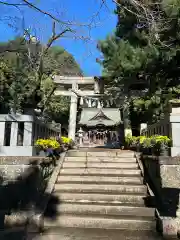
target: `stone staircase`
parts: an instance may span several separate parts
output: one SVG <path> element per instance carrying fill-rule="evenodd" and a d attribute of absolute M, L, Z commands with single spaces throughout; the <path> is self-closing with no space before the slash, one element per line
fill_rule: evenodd
<path fill-rule="evenodd" d="M 146 198 L 148 197 L 147 188 L 143 183 L 140 170 L 133 153 L 129 151 L 105 151 L 102 149 L 98 151 L 73 151 L 68 153 L 64 161 L 53 193 L 58 196 L 60 200 L 58 207 L 58 215 L 55 221 L 45 221 L 45 233 L 41 237 L 42 239 L 81 240 L 85 240 L 95 239 L 100 240 L 104 239 L 111 240 L 137 239 L 142 240 L 160 239 L 156 232 L 155 208 L 150 208 L 145 206 Z"/>

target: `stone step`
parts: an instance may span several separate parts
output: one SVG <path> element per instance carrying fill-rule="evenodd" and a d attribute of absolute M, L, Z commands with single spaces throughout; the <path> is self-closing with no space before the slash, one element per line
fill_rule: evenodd
<path fill-rule="evenodd" d="M 96 204 L 102 205 L 100 204 L 107 205 L 116 205 L 121 206 L 119 205 L 138 206 L 144 206 L 144 202 L 146 197 L 146 195 L 142 196 L 138 195 L 132 195 L 123 194 L 119 195 L 113 194 L 106 194 L 90 193 L 92 194 L 84 193 L 73 193 L 75 192 L 69 193 L 63 192 L 59 192 L 55 194 L 57 195 L 58 193 L 58 196 L 61 202 L 76 203 L 80 203 L 85 204 L 83 203 L 90 204 Z"/>
<path fill-rule="evenodd" d="M 81 228 L 58 228 L 60 229 L 56 229 L 50 230 L 46 232 L 39 236 L 35 236 L 35 237 L 30 239 L 37 240 L 160 240 L 161 238 L 158 234 L 153 231 L 147 231 L 149 230 L 142 231 L 136 230 L 138 231 L 133 231 L 129 229 L 128 230 L 124 230 L 120 229 L 121 230 L 115 229 L 97 229 L 89 228 L 91 229 L 85 228 L 87 229 Z"/>
<path fill-rule="evenodd" d="M 65 155 L 68 157 L 100 157 L 98 156 L 105 157 L 114 157 L 129 158 L 133 158 L 134 156 L 134 152 L 130 151 L 120 151 L 122 150 L 116 151 L 104 151 L 104 149 L 101 150 L 103 151 L 91 151 L 93 152 L 85 151 L 78 151 L 76 150 L 70 151 Z"/>
<path fill-rule="evenodd" d="M 116 155 L 118 157 L 123 158 L 127 158 L 131 157 L 131 158 L 135 157 L 135 153 L 131 151 L 118 151 Z"/>
<path fill-rule="evenodd" d="M 100 168 L 101 169 L 91 168 L 80 169 L 74 168 L 64 168 L 66 169 L 61 169 L 60 174 L 61 175 L 87 175 L 94 176 L 92 175 L 107 176 L 141 176 L 141 170 L 137 169 L 136 170 L 128 169 L 122 169 Z"/>
<path fill-rule="evenodd" d="M 65 227 L 82 228 L 86 228 L 107 229 L 123 229 L 140 230 L 138 229 L 145 230 L 155 230 L 156 222 L 151 220 L 145 220 L 119 219 L 105 218 L 91 217 L 83 216 L 83 217 L 67 215 L 62 215 L 58 217 L 57 217 L 55 221 L 49 220 L 45 220 L 45 224 L 44 222 L 45 227 L 56 228 Z"/>
<path fill-rule="evenodd" d="M 133 158 L 134 156 L 134 152 L 124 152 L 124 153 L 121 151 L 113 152 L 111 151 L 107 152 L 109 151 L 105 151 L 103 152 L 87 152 L 87 155 L 85 156 L 91 157 L 95 157 L 93 156 L 97 157 L 101 156 L 108 157 L 116 157 L 127 158 L 125 157 L 130 158 L 128 157 Z"/>
<path fill-rule="evenodd" d="M 127 158 L 113 157 L 109 158 L 111 157 L 66 157 L 65 160 L 67 162 L 77 162 L 75 161 L 82 162 L 107 162 L 112 163 L 116 162 L 129 163 L 135 163 L 137 162 L 135 158 Z"/>
<path fill-rule="evenodd" d="M 104 163 L 100 162 L 98 163 L 80 162 L 76 161 L 78 162 L 64 162 L 63 164 L 63 168 L 107 168 L 124 169 L 138 169 L 138 164 L 136 163 Z"/>
<path fill-rule="evenodd" d="M 87 152 L 86 151 L 82 151 L 72 150 L 73 151 L 69 151 L 66 153 L 66 157 L 86 157 L 87 156 Z"/>
<path fill-rule="evenodd" d="M 85 184 L 88 183 L 95 184 L 93 183 L 100 184 L 138 184 L 143 184 L 143 179 L 140 177 L 113 177 L 95 176 L 72 176 L 60 175 L 58 178 L 57 182 L 60 183 L 81 183 Z"/>
<path fill-rule="evenodd" d="M 111 194 L 115 193 L 124 194 L 122 193 L 136 194 L 143 195 L 147 193 L 147 187 L 143 185 L 113 185 L 107 184 L 109 185 L 97 184 L 56 184 L 55 187 L 55 192 L 66 192 L 85 193 L 107 193 Z"/>
<path fill-rule="evenodd" d="M 154 220 L 155 218 L 155 210 L 152 208 L 141 207 L 123 206 L 115 206 L 99 205 L 81 204 L 73 203 L 75 204 L 69 203 L 63 203 L 59 205 L 57 210 L 60 215 L 64 214 L 79 215 L 89 215 L 87 216 L 95 215 L 99 217 L 104 217 L 108 218 L 110 215 L 112 219 L 113 218 L 131 217 L 131 219 L 150 219 Z"/>

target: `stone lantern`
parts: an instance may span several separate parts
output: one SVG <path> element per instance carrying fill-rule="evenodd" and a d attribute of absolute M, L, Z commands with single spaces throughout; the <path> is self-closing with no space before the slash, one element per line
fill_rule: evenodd
<path fill-rule="evenodd" d="M 83 134 L 84 132 L 81 127 L 80 128 L 77 133 L 78 133 L 79 141 L 79 145 L 82 146 L 83 144 Z"/>

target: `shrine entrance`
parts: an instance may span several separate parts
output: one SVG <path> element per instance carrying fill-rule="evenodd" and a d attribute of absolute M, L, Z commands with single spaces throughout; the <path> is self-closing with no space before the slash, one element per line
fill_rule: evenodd
<path fill-rule="evenodd" d="M 68 137 L 75 141 L 79 141 L 78 132 L 81 126 L 84 130 L 83 143 L 90 143 L 94 142 L 101 145 L 111 142 L 114 142 L 118 140 L 122 142 L 124 141 L 124 132 L 128 127 L 128 114 L 126 108 L 123 111 L 123 120 L 122 120 L 119 108 L 110 108 L 113 106 L 113 102 L 112 97 L 104 92 L 104 77 L 95 77 L 63 76 L 53 76 L 53 80 L 56 85 L 55 95 L 66 96 L 71 96 L 70 110 L 69 121 L 62 127 L 66 128 L 68 124 Z M 79 122 L 77 115 L 78 115 L 78 107 L 79 106 L 82 110 Z"/>
<path fill-rule="evenodd" d="M 119 109 L 115 108 L 99 108 L 101 109 L 93 108 L 83 108 L 81 113 L 81 117 L 78 125 L 82 128 L 83 132 L 83 145 L 84 147 L 88 147 L 103 146 L 111 145 L 111 144 L 123 141 L 123 137 L 121 133 L 123 129 L 122 121 L 121 120 L 120 113 Z"/>
<path fill-rule="evenodd" d="M 77 121 L 78 100 L 80 100 L 80 105 L 86 106 L 86 104 L 89 108 L 93 107 L 97 108 L 101 107 L 101 102 L 100 104 L 99 97 L 101 97 L 104 93 L 104 86 L 103 82 L 101 78 L 93 77 L 65 76 L 58 76 L 54 75 L 53 78 L 54 82 L 56 85 L 55 95 L 65 96 L 69 96 L 71 97 L 70 110 L 68 133 L 68 137 L 72 139 L 73 140 L 75 140 L 76 131 L 77 131 L 76 125 Z"/>
<path fill-rule="evenodd" d="M 101 146 L 105 144 L 106 144 L 107 140 L 107 131 L 98 127 L 98 128 L 87 129 L 86 127 L 83 128 L 84 132 L 83 143 L 86 144 L 100 145 Z"/>

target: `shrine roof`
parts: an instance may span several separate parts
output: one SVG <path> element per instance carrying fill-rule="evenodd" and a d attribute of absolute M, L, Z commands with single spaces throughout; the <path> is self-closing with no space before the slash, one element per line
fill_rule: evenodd
<path fill-rule="evenodd" d="M 120 114 L 120 110 L 117 108 L 104 108 L 100 109 L 96 108 L 83 108 L 81 113 L 81 117 L 79 123 L 80 125 L 93 126 L 99 125 L 112 126 L 120 124 L 122 122 Z"/>

